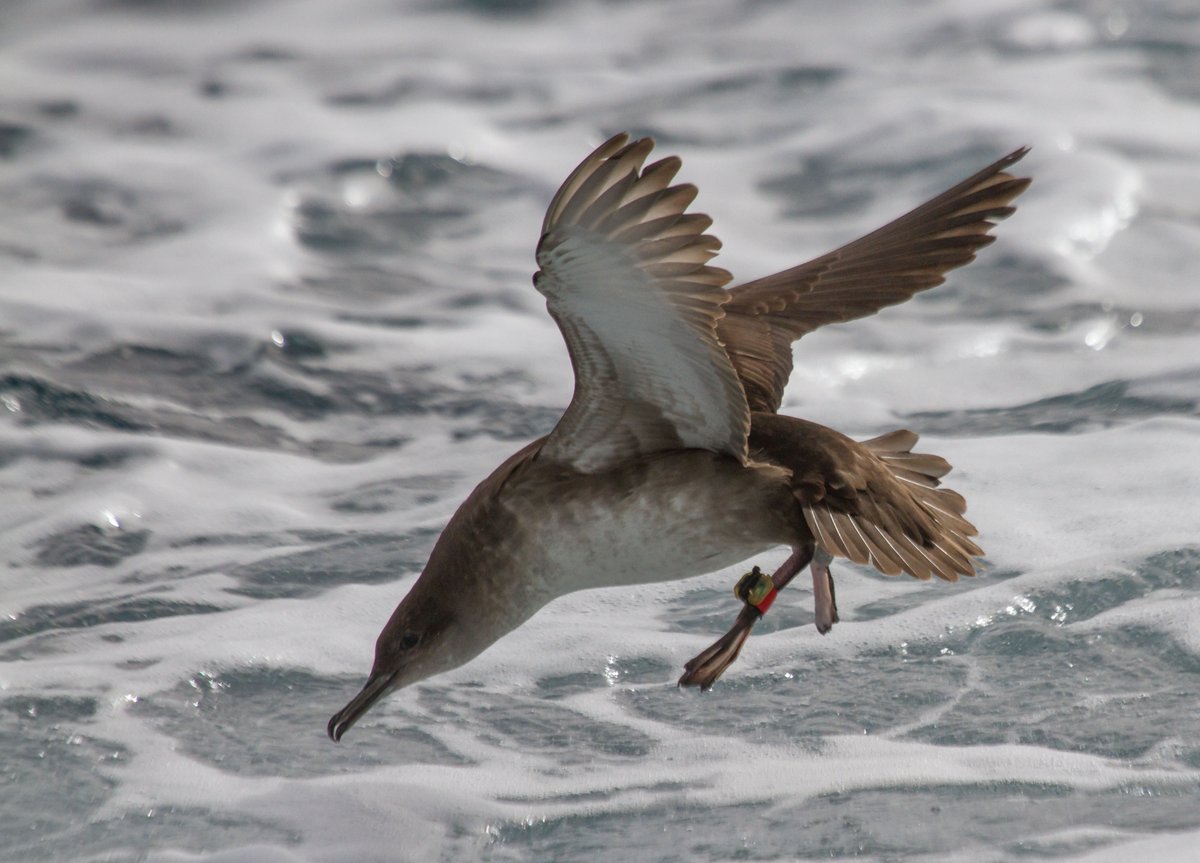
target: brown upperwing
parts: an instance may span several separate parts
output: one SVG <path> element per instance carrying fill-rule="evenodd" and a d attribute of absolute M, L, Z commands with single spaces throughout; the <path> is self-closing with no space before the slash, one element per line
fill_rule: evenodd
<path fill-rule="evenodd" d="M 1003 171 L 1029 152 L 1022 147 L 882 228 L 808 263 L 734 287 L 716 329 L 742 382 L 751 411 L 777 411 L 793 365 L 791 343 L 819 326 L 866 316 L 944 282 L 945 272 L 973 261 L 976 251 L 995 240 L 989 233 L 997 221 L 1016 211 L 1009 203 L 1029 186 L 1031 179 L 1015 177 Z"/>

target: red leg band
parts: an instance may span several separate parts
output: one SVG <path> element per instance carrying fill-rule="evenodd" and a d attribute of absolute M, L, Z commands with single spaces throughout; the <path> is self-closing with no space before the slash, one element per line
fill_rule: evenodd
<path fill-rule="evenodd" d="M 768 594 L 758 603 L 752 606 L 757 609 L 761 615 L 765 615 L 775 600 L 778 593 L 777 589 L 773 585 Z"/>

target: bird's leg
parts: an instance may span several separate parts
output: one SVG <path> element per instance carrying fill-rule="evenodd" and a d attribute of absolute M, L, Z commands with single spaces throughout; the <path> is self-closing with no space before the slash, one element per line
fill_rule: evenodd
<path fill-rule="evenodd" d="M 685 671 L 678 681 L 678 686 L 699 686 L 703 692 L 710 689 L 726 668 L 736 660 L 741 648 L 754 625 L 761 616 L 761 612 L 749 605 L 744 605 L 731 629 L 707 649 L 695 657 L 685 665 Z"/>
<path fill-rule="evenodd" d="M 769 579 L 757 566 L 739 580 L 735 593 L 745 604 L 731 629 L 712 645 L 685 665 L 685 672 L 678 681 L 679 686 L 698 686 L 703 690 L 708 690 L 728 667 L 736 660 L 755 623 L 761 618 L 774 600 L 776 593 L 787 585 L 813 558 L 814 546 L 808 543 L 795 549 L 792 554 Z"/>
<path fill-rule="evenodd" d="M 816 627 L 821 634 L 827 634 L 832 628 L 833 624 L 839 621 L 832 575 L 829 565 L 833 558 L 822 549 L 817 548 L 811 562 L 816 622 Z"/>

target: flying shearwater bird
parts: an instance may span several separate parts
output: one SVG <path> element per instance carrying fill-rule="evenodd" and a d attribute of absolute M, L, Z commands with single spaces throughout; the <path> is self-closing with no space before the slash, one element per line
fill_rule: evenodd
<path fill-rule="evenodd" d="M 735 659 L 751 628 L 795 574 L 811 566 L 818 630 L 825 634 L 838 619 L 829 564 L 834 556 L 869 565 L 884 573 L 950 580 L 974 573 L 972 558 L 981 555 L 961 496 L 938 485 L 951 466 L 939 456 L 912 452 L 918 435 L 902 429 L 860 443 L 822 425 L 777 414 L 792 365 L 792 342 L 824 324 L 863 317 L 943 282 L 945 272 L 970 262 L 1031 181 L 1005 172 L 1028 151 L 1015 151 L 875 232 L 796 267 L 726 290 L 731 274 L 708 263 L 720 246 L 707 215 L 686 212 L 698 189 L 671 182 L 682 163 L 674 156 L 645 165 L 654 141 L 618 134 L 598 147 L 569 176 L 551 200 L 537 247 L 534 283 L 565 338 L 575 375 L 574 397 L 554 430 L 511 456 L 469 495 L 442 532 L 420 577 L 392 614 L 377 640 L 373 668 L 363 688 L 327 725 L 335 742 L 385 694 L 464 664 L 558 597 L 580 589 L 673 580 L 715 571 L 775 547 L 788 546 L 792 553 L 771 577 L 754 568 L 734 588 L 744 604 L 732 630 L 688 664 L 679 684 L 708 688 Z"/>

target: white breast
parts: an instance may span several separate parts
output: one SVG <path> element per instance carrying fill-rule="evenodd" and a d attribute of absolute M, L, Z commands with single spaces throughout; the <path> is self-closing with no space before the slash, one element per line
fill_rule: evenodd
<path fill-rule="evenodd" d="M 523 507 L 517 514 L 528 530 L 522 564 L 530 579 L 549 598 L 585 588 L 659 582 L 694 576 L 732 565 L 766 549 L 792 540 L 778 514 L 770 511 L 780 498 L 765 492 L 761 478 L 739 466 L 724 464 L 715 471 L 708 458 L 698 461 L 693 472 L 691 462 L 655 464 L 633 482 L 627 476 L 621 481 L 574 482 L 555 491 L 553 506 Z"/>

